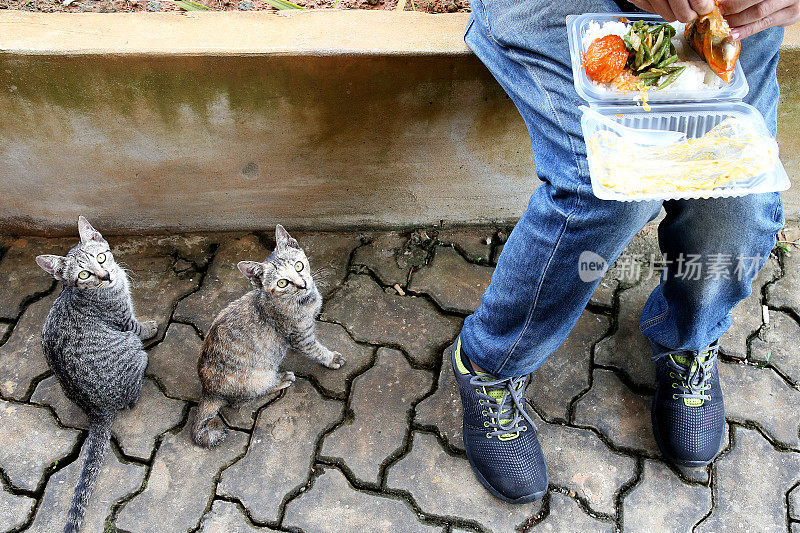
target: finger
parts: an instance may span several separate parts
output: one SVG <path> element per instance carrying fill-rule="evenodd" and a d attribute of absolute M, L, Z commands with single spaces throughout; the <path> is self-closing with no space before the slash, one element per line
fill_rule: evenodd
<path fill-rule="evenodd" d="M 714 8 L 715 4 L 714 0 L 689 0 L 689 6 L 698 16 L 705 15 L 711 12 Z"/>
<path fill-rule="evenodd" d="M 794 0 L 764 0 L 742 11 L 728 15 L 725 18 L 730 27 L 740 27 L 755 23 L 760 20 L 769 17 L 785 8 L 790 6 Z"/>
<path fill-rule="evenodd" d="M 788 26 L 800 20 L 800 8 L 796 3 L 792 5 L 750 24 L 745 25 L 732 28 L 731 33 L 734 40 L 739 40 L 744 39 L 761 31 L 776 26 Z"/>
<path fill-rule="evenodd" d="M 685 23 L 694 20 L 698 15 L 691 7 L 688 0 L 669 0 L 668 5 L 677 20 Z"/>
<path fill-rule="evenodd" d="M 724 15 L 739 13 L 761 2 L 763 0 L 721 0 L 719 4 L 720 11 Z"/>

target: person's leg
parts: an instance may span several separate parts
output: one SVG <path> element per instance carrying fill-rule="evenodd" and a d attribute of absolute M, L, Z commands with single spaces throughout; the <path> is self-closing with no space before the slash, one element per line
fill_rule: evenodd
<path fill-rule="evenodd" d="M 531 197 L 528 207 L 506 242 L 489 286 L 478 309 L 466 319 L 461 335 L 462 349 L 475 364 L 495 376 L 506 377 L 526 375 L 535 370 L 562 344 L 577 321 L 600 279 L 582 281 L 579 275 L 579 260 L 583 252 L 592 252 L 610 264 L 618 257 L 632 237 L 660 211 L 659 202 L 618 202 L 598 200 L 591 190 L 578 106 L 585 103 L 574 91 L 565 22 L 567 14 L 619 11 L 612 0 L 582 0 L 574 2 L 554 2 L 550 0 L 474 0 L 472 19 L 465 40 L 514 101 L 530 132 L 537 175 L 543 182 Z"/>
<path fill-rule="evenodd" d="M 649 297 L 642 314 L 641 330 L 650 339 L 656 352 L 659 386 L 653 406 L 654 430 L 663 452 L 676 462 L 689 465 L 706 464 L 717 455 L 724 433 L 724 409 L 716 369 L 716 351 L 701 353 L 706 347 L 715 343 L 730 326 L 734 307 L 750 294 L 752 280 L 764 264 L 775 244 L 775 235 L 783 225 L 782 201 L 779 192 L 718 199 L 669 201 L 664 204 L 667 214 L 659 228 L 660 245 L 669 263 L 660 284 Z M 776 70 L 783 29 L 777 28 L 754 35 L 742 43 L 741 62 L 751 88 L 746 100 L 763 114 L 770 131 L 775 135 L 778 92 Z M 707 371 L 701 372 L 704 381 L 684 386 L 683 378 L 677 378 L 677 388 L 683 392 L 675 399 L 671 376 L 681 376 L 697 368 L 697 356 L 703 363 L 707 357 Z M 700 265 L 699 269 L 686 266 L 690 260 Z M 662 386 L 671 389 L 662 394 Z"/>
<path fill-rule="evenodd" d="M 509 502 L 525 502 L 541 497 L 547 490 L 548 480 L 545 462 L 524 399 L 526 375 L 536 369 L 565 340 L 587 303 L 599 280 L 579 276 L 579 260 L 583 251 L 595 254 L 587 259 L 613 262 L 639 229 L 659 212 L 660 203 L 612 202 L 598 200 L 591 192 L 577 106 L 582 103 L 573 86 L 564 18 L 570 13 L 619 10 L 611 0 L 581 0 L 569 3 L 546 0 L 472 0 L 473 15 L 464 39 L 512 98 L 530 131 L 537 173 L 543 182 L 532 196 L 528 208 L 508 238 L 480 308 L 467 319 L 450 357 L 464 408 L 463 431 L 466 454 L 479 480 L 495 495 Z M 473 361 L 490 375 L 472 369 Z"/>

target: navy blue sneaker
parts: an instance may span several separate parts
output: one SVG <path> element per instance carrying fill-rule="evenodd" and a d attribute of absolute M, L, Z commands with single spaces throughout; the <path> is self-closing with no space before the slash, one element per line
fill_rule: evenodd
<path fill-rule="evenodd" d="M 678 351 L 659 354 L 652 358 L 656 362 L 657 386 L 652 405 L 651 413 L 654 437 L 663 455 L 676 465 L 687 467 L 700 467 L 711 463 L 722 449 L 725 430 L 724 402 L 718 374 L 717 361 L 718 344 L 714 344 L 699 352 Z"/>
<path fill-rule="evenodd" d="M 463 440 L 469 462 L 479 481 L 496 497 L 509 503 L 526 503 L 542 498 L 548 488 L 548 479 L 546 463 L 535 432 L 536 427 L 525 409 L 525 390 L 528 377 L 498 379 L 488 374 L 475 372 L 468 359 L 461 352 L 461 344 L 458 338 L 451 352 L 451 361 L 460 392 L 463 408 Z"/>

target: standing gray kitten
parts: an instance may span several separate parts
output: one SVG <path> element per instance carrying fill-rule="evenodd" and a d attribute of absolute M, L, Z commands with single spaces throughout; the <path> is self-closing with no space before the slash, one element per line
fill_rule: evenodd
<path fill-rule="evenodd" d="M 138 400 L 147 359 L 142 340 L 153 337 L 158 330 L 155 321 L 141 323 L 135 318 L 126 272 L 115 263 L 107 241 L 81 216 L 78 225 L 81 242 L 64 256 L 42 255 L 35 259 L 40 267 L 63 283 L 61 294 L 55 301 L 46 319 L 42 333 L 43 351 L 66 396 L 78 405 L 87 415 L 89 423 L 85 460 L 74 495 L 64 532 L 73 533 L 79 530 L 109 442 L 112 424 L 118 410 L 133 407 Z"/>
<path fill-rule="evenodd" d="M 322 300 L 312 277 L 306 255 L 297 243 L 280 224 L 276 228 L 276 247 L 263 263 L 248 261 L 238 263 L 239 270 L 248 278 L 255 289 L 231 303 L 218 315 L 206 336 L 198 363 L 198 370 L 203 393 L 191 432 L 193 440 L 202 447 L 214 447 L 224 440 L 226 431 L 218 415 L 219 410 L 226 405 L 236 405 L 290 386 L 296 378 L 292 372 L 279 372 L 279 366 L 290 348 L 329 368 L 337 369 L 346 362 L 339 352 L 331 351 L 316 340 L 315 321 L 321 310 Z"/>

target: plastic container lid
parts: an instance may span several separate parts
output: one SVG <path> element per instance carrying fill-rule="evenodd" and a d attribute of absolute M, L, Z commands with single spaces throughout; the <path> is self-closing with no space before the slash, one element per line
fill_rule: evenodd
<path fill-rule="evenodd" d="M 641 96 L 639 91 L 624 92 L 605 88 L 589 80 L 582 65 L 582 58 L 586 50 L 581 39 L 593 21 L 602 24 L 609 21 L 619 21 L 623 17 L 632 23 L 638 20 L 654 23 L 664 23 L 663 19 L 657 15 L 622 13 L 589 13 L 577 16 L 573 15 L 567 16 L 567 27 L 573 75 L 576 90 L 591 106 L 618 103 L 627 103 L 632 105 Z M 691 90 L 647 90 L 649 104 L 662 103 L 733 101 L 743 100 L 749 89 L 741 65 L 737 62 L 731 82 L 715 89 Z M 702 61 L 698 56 L 697 60 Z"/>

